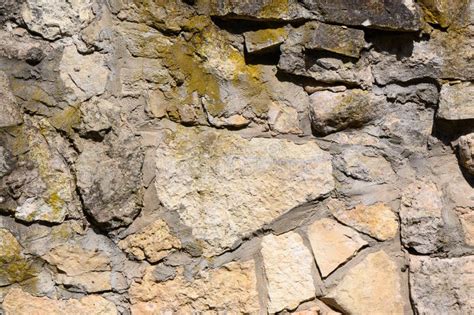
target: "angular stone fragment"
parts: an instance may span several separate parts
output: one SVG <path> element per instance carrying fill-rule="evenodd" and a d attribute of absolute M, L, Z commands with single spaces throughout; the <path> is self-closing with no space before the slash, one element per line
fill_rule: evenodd
<path fill-rule="evenodd" d="M 36 297 L 16 288 L 10 290 L 6 296 L 2 305 L 6 315 L 27 315 L 31 314 L 40 315 L 53 315 L 76 314 L 105 315 L 117 315 L 118 313 L 115 305 L 111 302 L 98 295 L 90 295 L 80 299 L 58 300 L 45 297 Z"/>
<path fill-rule="evenodd" d="M 21 112 L 19 106 L 16 101 L 15 97 L 12 93 L 10 88 L 9 81 L 7 76 L 4 72 L 0 71 L 0 128 L 18 125 L 22 122 Z"/>
<path fill-rule="evenodd" d="M 356 58 L 360 57 L 360 53 L 366 44 L 363 31 L 336 25 L 331 25 L 323 23 L 312 21 L 299 28 L 292 30 L 294 32 L 303 32 L 303 45 L 306 49 L 319 50 L 324 50 L 343 55 Z"/>
<path fill-rule="evenodd" d="M 474 133 L 472 133 L 467 135 L 459 137 L 459 142 L 458 146 L 459 150 L 460 164 L 470 173 L 474 175 Z"/>
<path fill-rule="evenodd" d="M 99 225 L 107 229 L 111 229 L 130 224 L 139 212 L 138 199 L 136 193 L 139 188 L 142 159 L 142 152 L 132 134 L 129 134 L 113 142 L 112 148 L 93 142 L 84 143 L 83 149 L 76 162 L 77 184 L 80 190 L 86 210 Z"/>
<path fill-rule="evenodd" d="M 193 281 L 188 281 L 181 274 L 172 280 L 158 283 L 155 282 L 153 273 L 151 268 L 141 282 L 132 284 L 129 292 L 132 305 L 132 314 L 160 314 L 169 312 L 187 314 L 195 312 L 216 312 L 247 313 L 257 313 L 260 309 L 259 305 L 255 272 L 255 265 L 253 261 L 248 261 L 242 263 L 232 262 L 225 265 L 220 268 L 203 272 L 199 278 Z"/>
<path fill-rule="evenodd" d="M 271 104 L 269 107 L 268 116 L 268 121 L 272 129 L 273 130 L 282 133 L 287 133 L 300 134 L 301 130 L 299 126 L 298 112 L 294 108 L 286 106 L 279 106 L 275 104 Z"/>
<path fill-rule="evenodd" d="M 244 33 L 245 41 L 245 46 L 248 53 L 256 53 L 270 50 L 270 49 L 274 48 L 283 43 L 287 36 L 288 32 L 287 28 L 278 28 L 276 29 L 266 29 L 248 32 Z"/>
<path fill-rule="evenodd" d="M 156 187 L 158 196 L 165 207 L 172 211 L 177 211 L 183 223 L 193 229 L 193 235 L 203 241 L 205 255 L 215 254 L 231 246 L 242 237 L 260 228 L 296 206 L 315 199 L 331 191 L 334 186 L 330 155 L 324 152 L 313 142 L 307 142 L 299 145 L 286 140 L 255 138 L 248 140 L 227 131 L 218 131 L 206 128 L 184 128 L 177 125 L 174 131 L 163 131 L 162 137 L 158 142 L 156 158 Z"/>
<path fill-rule="evenodd" d="M 441 87 L 440 100 L 437 116 L 440 118 L 448 120 L 457 120 L 474 119 L 474 84 L 468 82 L 452 85 L 446 84 Z"/>
<path fill-rule="evenodd" d="M 304 5 L 309 9 L 320 13 L 324 21 L 350 25 L 365 26 L 363 27 L 403 31 L 415 31 L 419 29 L 420 25 L 420 17 L 417 8 L 412 0 L 405 1 L 393 0 L 365 0 L 356 2 L 349 0 L 337 0 L 333 1 L 325 0 L 303 0 Z"/>
<path fill-rule="evenodd" d="M 456 212 L 458 213 L 460 222 L 461 222 L 462 227 L 466 244 L 470 246 L 474 246 L 474 209 L 469 208 L 465 208 L 459 207 L 460 208 L 456 208 Z"/>
<path fill-rule="evenodd" d="M 365 233 L 379 240 L 389 240 L 397 235 L 399 226 L 396 214 L 386 205 L 382 203 L 378 203 L 367 206 L 361 204 L 350 210 L 346 210 L 338 207 L 329 207 L 333 214 L 337 219 L 345 224 L 350 226 L 361 232 Z"/>
<path fill-rule="evenodd" d="M 77 1 L 45 0 L 26 0 L 22 7 L 22 17 L 29 29 L 34 32 L 39 34 L 45 38 L 51 40 L 57 39 L 64 35 L 71 36 L 75 34 L 93 20 L 94 14 L 92 8 L 93 0 Z"/>
<path fill-rule="evenodd" d="M 377 314 L 404 314 L 404 308 L 405 304 L 401 289 L 401 278 L 399 269 L 393 260 L 383 251 L 379 251 L 368 255 L 361 263 L 351 269 L 337 285 L 322 300 L 335 306 L 344 313 L 348 313 L 356 315 Z"/>
<path fill-rule="evenodd" d="M 313 298 L 316 292 L 312 275 L 314 263 L 313 258 L 310 252 L 303 242 L 301 236 L 294 232 L 290 232 L 279 236 L 268 235 L 263 238 L 261 250 L 267 283 L 268 291 L 268 312 L 273 313 L 281 311 L 286 309 L 289 310 L 295 309 L 301 302 Z"/>
<path fill-rule="evenodd" d="M 79 207 L 79 202 L 75 190 L 75 181 L 68 164 L 58 149 L 61 145 L 56 142 L 57 136 L 52 126 L 46 120 L 42 120 L 38 123 L 31 120 L 26 121 L 21 133 L 18 136 L 19 140 L 28 146 L 27 158 L 35 165 L 34 176 L 36 177 L 33 181 L 25 183 L 23 189 L 24 193 L 19 201 L 19 205 L 15 210 L 15 218 L 23 221 L 30 222 L 41 221 L 55 223 L 59 223 L 63 222 L 67 215 L 74 215 Z M 13 172 L 11 176 L 16 176 Z M 62 138 L 58 141 L 64 141 Z"/>
<path fill-rule="evenodd" d="M 281 54 L 278 65 L 278 68 L 283 71 L 295 75 L 309 77 L 317 81 L 332 84 L 344 83 L 347 85 L 355 85 L 365 87 L 371 86 L 373 79 L 370 67 L 367 58 L 361 58 L 357 60 L 360 54 L 360 50 L 365 46 L 365 42 L 362 31 L 345 28 L 341 26 L 329 25 L 316 22 L 309 22 L 302 26 L 291 30 L 286 41 L 280 46 Z"/>
<path fill-rule="evenodd" d="M 81 104 L 80 109 L 81 116 L 80 117 L 80 123 L 77 127 L 81 135 L 93 138 L 103 138 L 108 131 L 115 125 L 116 126 L 120 120 L 120 108 L 118 104 L 114 104 L 104 99 L 95 99 Z"/>
<path fill-rule="evenodd" d="M 353 89 L 339 93 L 335 93 L 330 91 L 321 91 L 313 93 L 310 97 L 311 105 L 310 112 L 313 130 L 317 135 L 325 135 L 348 128 L 355 128 L 360 127 L 372 119 L 376 117 L 379 105 L 382 100 L 382 98 L 363 90 Z"/>
<path fill-rule="evenodd" d="M 255 20 L 289 20 L 298 19 L 311 16 L 311 14 L 302 8 L 296 0 L 267 0 L 251 1 L 229 0 L 213 0 L 202 2 L 206 4 L 211 15 L 222 16 L 228 18 L 233 18 Z"/>
<path fill-rule="evenodd" d="M 54 279 L 57 284 L 62 284 L 68 286 L 73 290 L 77 290 L 81 292 L 98 292 L 107 291 L 112 289 L 111 280 L 111 270 L 109 258 L 105 253 L 98 251 L 84 249 L 76 245 L 61 245 L 54 248 L 43 257 L 48 263 L 54 266 L 61 271 L 54 276 Z"/>
<path fill-rule="evenodd" d="M 420 314 L 472 314 L 474 311 L 474 256 L 470 256 L 455 258 L 436 258 L 417 256 L 410 256 L 410 283 L 411 295 L 415 310 Z"/>
<path fill-rule="evenodd" d="M 0 286 L 5 286 L 10 284 L 28 279 L 34 276 L 35 272 L 31 265 L 21 254 L 22 249 L 21 246 L 13 235 L 7 229 L 0 228 Z"/>
<path fill-rule="evenodd" d="M 179 249 L 181 246 L 179 239 L 172 235 L 168 226 L 163 220 L 158 220 L 144 228 L 144 230 L 138 233 L 127 236 L 125 239 L 119 242 L 119 247 L 139 260 L 143 260 L 145 259 L 152 263 L 156 263 L 165 257 L 174 249 Z"/>
<path fill-rule="evenodd" d="M 99 95 L 104 93 L 109 74 L 109 70 L 105 65 L 105 60 L 104 55 L 97 53 L 86 55 L 81 55 L 77 50 L 75 46 L 71 45 L 64 48 L 63 54 L 60 65 L 60 76 L 66 87 L 72 89 L 73 93 L 68 100 L 71 104 L 77 104 L 77 102 L 91 98 L 92 96 Z"/>
<path fill-rule="evenodd" d="M 418 252 L 424 254 L 433 253 L 441 246 L 442 235 L 441 231 L 444 224 L 442 216 L 443 205 L 441 193 L 437 188 L 434 183 L 428 182 L 416 182 L 407 186 L 403 194 L 399 213 L 401 220 L 401 230 L 402 242 L 404 246 L 412 248 Z"/>
<path fill-rule="evenodd" d="M 358 250 L 368 244 L 360 236 L 359 234 L 350 228 L 342 225 L 331 219 L 326 218 L 317 221 L 308 227 L 308 237 L 315 256 L 316 262 L 323 277 L 327 276 L 342 264 L 346 262 L 353 257 Z"/>

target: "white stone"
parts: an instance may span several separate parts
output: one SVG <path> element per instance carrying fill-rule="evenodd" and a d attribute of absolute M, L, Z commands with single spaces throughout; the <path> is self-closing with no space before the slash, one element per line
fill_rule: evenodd
<path fill-rule="evenodd" d="M 314 263 L 313 258 L 308 248 L 304 245 L 302 237 L 293 231 L 279 236 L 269 235 L 265 236 L 262 241 L 262 252 L 265 273 L 267 281 L 268 295 L 268 312 L 273 313 L 281 311 L 286 309 L 289 310 L 295 309 L 303 301 L 313 298 L 316 292 L 312 275 Z"/>
<path fill-rule="evenodd" d="M 227 131 L 218 131 L 206 128 L 192 128 L 176 127 L 175 131 L 164 131 L 158 142 L 156 158 L 156 187 L 160 201 L 170 210 L 178 212 L 183 223 L 193 229 L 193 235 L 202 241 L 204 255 L 212 255 L 232 246 L 242 237 L 260 228 L 296 206 L 312 201 L 332 190 L 334 185 L 330 155 L 320 149 L 315 142 L 296 144 L 287 140 L 255 138 L 248 140 Z"/>
<path fill-rule="evenodd" d="M 367 242 L 362 239 L 359 234 L 352 229 L 344 226 L 338 223 L 334 220 L 325 218 L 314 222 L 308 229 L 308 237 L 310 241 L 312 249 L 316 259 L 316 262 L 323 277 L 327 276 L 342 264 L 351 259 L 360 248 L 367 245 Z"/>

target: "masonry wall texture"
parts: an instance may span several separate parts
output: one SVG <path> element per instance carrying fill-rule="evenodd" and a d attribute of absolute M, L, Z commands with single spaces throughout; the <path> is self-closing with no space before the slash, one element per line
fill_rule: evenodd
<path fill-rule="evenodd" d="M 0 315 L 219 314 L 474 314 L 474 0 L 123 0 L 0 0 Z"/>

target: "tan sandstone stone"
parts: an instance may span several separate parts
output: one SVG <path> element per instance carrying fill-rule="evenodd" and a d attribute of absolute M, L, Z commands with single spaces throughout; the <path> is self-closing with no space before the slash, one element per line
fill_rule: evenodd
<path fill-rule="evenodd" d="M 365 233 L 380 240 L 386 240 L 391 239 L 397 235 L 399 226 L 396 215 L 389 207 L 382 203 L 378 203 L 368 206 L 361 204 L 350 210 L 346 210 L 342 209 L 337 206 L 331 209 L 337 219 L 345 224 L 350 226 L 361 232 Z"/>
<path fill-rule="evenodd" d="M 98 292 L 112 290 L 109 260 L 106 254 L 98 251 L 84 249 L 76 245 L 68 245 L 64 244 L 54 248 L 43 257 L 49 264 L 56 266 L 62 273 L 58 273 L 53 277 L 56 283 L 65 285 L 83 290 L 87 292 Z"/>
<path fill-rule="evenodd" d="M 141 283 L 135 282 L 131 287 L 129 292 L 132 304 L 131 310 L 133 315 L 146 315 L 170 313 L 177 314 L 189 314 L 193 312 L 229 312 L 230 314 L 257 313 L 260 308 L 259 306 L 255 270 L 255 265 L 253 261 L 242 262 L 244 263 L 232 262 L 217 269 L 203 272 L 195 281 L 187 281 L 182 275 L 178 275 L 175 279 L 159 283 L 155 282 L 150 268 Z"/>
<path fill-rule="evenodd" d="M 114 304 L 99 296 L 95 295 L 90 295 L 78 300 L 74 299 L 64 300 L 56 300 L 45 297 L 35 297 L 19 289 L 12 289 L 6 296 L 2 305 L 6 315 L 62 315 L 66 314 L 83 315 L 114 315 L 118 314 L 117 310 Z"/>
<path fill-rule="evenodd" d="M 398 267 L 384 251 L 379 251 L 368 255 L 361 263 L 351 269 L 338 284 L 338 285 L 325 296 L 323 300 L 338 306 L 341 310 L 350 314 L 358 315 L 377 314 L 404 314 L 404 299 L 401 293 L 401 279 Z"/>
<path fill-rule="evenodd" d="M 302 237 L 293 231 L 279 236 L 271 235 L 265 236 L 262 241 L 262 254 L 268 290 L 268 312 L 273 313 L 287 309 L 288 310 L 294 309 L 302 302 L 315 296 L 315 288 L 312 275 L 312 270 L 314 265 L 313 258 L 308 248 L 304 245 Z"/>
<path fill-rule="evenodd" d="M 312 249 L 316 259 L 316 262 L 323 277 L 327 276 L 342 264 L 346 262 L 353 257 L 358 250 L 368 244 L 360 236 L 359 234 L 352 229 L 344 226 L 331 219 L 326 218 L 314 222 L 308 229 L 308 237 L 310 241 Z"/>
<path fill-rule="evenodd" d="M 194 236 L 203 241 L 203 250 L 205 255 L 216 254 L 236 243 L 242 236 L 247 235 L 295 207 L 313 200 L 331 191 L 334 185 L 330 155 L 320 149 L 315 142 L 296 144 L 287 140 L 255 138 L 248 140 L 227 131 L 218 131 L 206 128 L 190 128 L 176 127 L 176 131 L 166 131 L 158 142 L 156 158 L 156 187 L 160 201 L 171 211 L 177 211 L 184 225 L 192 227 Z"/>
<path fill-rule="evenodd" d="M 119 247 L 128 253 L 140 260 L 144 260 L 145 259 L 153 263 L 157 262 L 169 254 L 173 249 L 182 247 L 179 239 L 172 235 L 168 226 L 164 220 L 158 220 L 144 228 L 142 232 L 130 235 L 123 240 L 119 242 Z"/>

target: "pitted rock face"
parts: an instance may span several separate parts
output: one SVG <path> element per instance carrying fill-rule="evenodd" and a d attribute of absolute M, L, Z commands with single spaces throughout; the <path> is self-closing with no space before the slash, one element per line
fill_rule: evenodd
<path fill-rule="evenodd" d="M 474 62 L 474 0 L 125 0 L 0 0 L 0 313 L 5 315 L 54 314 L 262 314 L 473 314 L 472 258 L 474 254 Z"/>
<path fill-rule="evenodd" d="M 291 209 L 312 201 L 330 192 L 334 187 L 330 157 L 313 142 L 308 142 L 299 145 L 285 140 L 255 138 L 248 140 L 226 131 L 215 131 L 207 128 L 193 129 L 179 127 L 173 132 L 164 132 L 157 149 L 156 158 L 156 186 L 158 197 L 165 207 L 178 213 L 183 223 L 192 228 L 194 236 L 203 242 L 204 255 L 214 255 L 234 245 L 239 239 L 252 233 Z"/>

